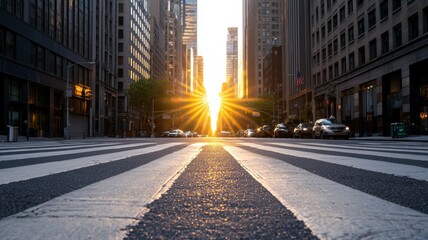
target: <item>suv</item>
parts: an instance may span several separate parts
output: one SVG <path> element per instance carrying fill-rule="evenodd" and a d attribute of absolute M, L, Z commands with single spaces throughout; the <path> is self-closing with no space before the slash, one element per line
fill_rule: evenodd
<path fill-rule="evenodd" d="M 349 138 L 351 134 L 349 127 L 343 124 L 337 122 L 335 118 L 322 118 L 324 119 L 319 119 L 315 122 L 313 127 L 312 134 L 313 138 L 329 138 L 331 137 L 336 138 L 340 138 L 349 139 Z"/>
<path fill-rule="evenodd" d="M 280 123 L 282 124 L 277 124 L 274 130 L 273 137 L 277 138 L 280 137 L 290 137 L 290 139 L 293 135 L 293 132 L 292 127 L 293 126 L 284 124 Z"/>

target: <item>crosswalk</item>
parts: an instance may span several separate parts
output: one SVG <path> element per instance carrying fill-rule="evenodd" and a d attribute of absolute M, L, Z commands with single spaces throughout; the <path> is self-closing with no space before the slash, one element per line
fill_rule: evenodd
<path fill-rule="evenodd" d="M 190 162 L 209 144 L 220 144 L 248 172 L 268 190 L 318 237 L 324 239 L 428 239 L 428 147 L 421 145 L 399 146 L 392 144 L 352 142 L 339 145 L 326 142 L 305 141 L 301 142 L 245 141 L 214 142 L 176 141 L 172 140 L 157 142 L 144 141 L 114 142 L 76 142 L 69 144 L 46 142 L 18 146 L 0 145 L 0 232 L 3 239 L 119 239 L 126 237 L 126 226 L 135 224 L 148 210 L 147 205 L 159 198 L 168 190 Z"/>

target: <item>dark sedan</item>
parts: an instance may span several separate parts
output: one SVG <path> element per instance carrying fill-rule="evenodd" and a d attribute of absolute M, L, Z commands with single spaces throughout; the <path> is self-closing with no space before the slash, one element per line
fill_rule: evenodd
<path fill-rule="evenodd" d="M 301 123 L 295 127 L 294 130 L 293 137 L 296 138 L 303 138 L 307 137 L 311 138 L 312 136 L 312 134 L 313 124 L 309 123 Z"/>
<path fill-rule="evenodd" d="M 286 137 L 291 138 L 293 136 L 293 132 L 292 127 L 291 125 L 283 124 L 277 124 L 274 130 L 274 132 L 273 136 L 276 138 L 282 137 Z"/>

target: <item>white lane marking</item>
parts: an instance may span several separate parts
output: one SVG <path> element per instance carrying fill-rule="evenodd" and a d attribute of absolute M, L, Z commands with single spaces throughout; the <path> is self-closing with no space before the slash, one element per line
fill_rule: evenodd
<path fill-rule="evenodd" d="M 428 169 L 420 167 L 408 165 L 401 164 L 391 163 L 380 161 L 369 160 L 360 158 L 355 158 L 343 156 L 339 156 L 306 152 L 303 150 L 298 151 L 284 148 L 265 146 L 249 143 L 239 143 L 242 145 L 251 147 L 259 149 L 271 151 L 287 155 L 303 158 L 307 158 L 325 162 L 337 164 L 345 166 L 357 168 L 365 170 L 378 172 L 400 176 L 404 176 L 420 180 L 428 181 Z"/>
<path fill-rule="evenodd" d="M 0 220 L 0 230 L 3 239 L 110 239 L 123 239 L 126 234 L 125 228 L 130 225 L 135 225 L 148 210 L 146 206 L 167 191 L 179 175 L 184 171 L 187 166 L 198 154 L 204 144 L 195 144 L 127 172 L 90 185 L 86 187 L 61 196 L 20 213 Z"/>
<path fill-rule="evenodd" d="M 61 161 L 44 163 L 12 168 L 0 169 L 0 184 L 6 184 L 12 182 L 25 180 L 33 178 L 45 176 L 50 175 L 57 173 L 69 171 L 81 168 L 114 161 L 123 159 L 151 152 L 160 150 L 182 144 L 183 143 L 170 143 L 168 144 L 163 144 L 151 147 L 139 149 L 123 151 L 119 151 L 114 153 L 105 154 L 78 158 Z"/>
<path fill-rule="evenodd" d="M 258 181 L 276 197 L 281 203 L 295 214 L 298 219 L 303 221 L 312 232 L 322 239 L 428 239 L 428 215 L 378 198 L 334 182 L 293 166 L 282 161 L 253 153 L 237 147 L 225 146 L 226 150 Z"/>
<path fill-rule="evenodd" d="M 30 158 L 43 157 L 58 156 L 62 155 L 78 153 L 91 152 L 103 150 L 118 149 L 130 147 L 134 147 L 147 145 L 151 143 L 137 143 L 139 144 L 120 145 L 95 148 L 86 149 L 85 150 L 84 145 L 79 149 L 60 151 L 46 152 L 34 153 L 18 154 L 12 155 L 0 156 L 0 161 L 13 160 L 27 159 Z"/>
<path fill-rule="evenodd" d="M 21 145 L 21 148 L 17 149 L 0 150 L 0 154 L 5 153 L 12 153 L 26 151 L 39 151 L 50 150 L 54 149 L 57 150 L 74 148 L 78 148 L 95 147 L 100 146 L 98 147 L 105 146 L 111 146 L 118 145 L 118 143 L 113 144 L 111 143 L 107 143 L 103 144 L 90 144 L 70 145 L 52 145 L 40 147 L 40 146 L 36 148 L 36 146 L 32 146 L 23 148 Z"/>
<path fill-rule="evenodd" d="M 277 143 L 273 143 L 271 144 L 286 147 L 288 146 L 291 147 L 306 149 L 310 149 L 327 151 L 331 151 L 345 153 L 349 153 L 362 154 L 376 156 L 393 158 L 398 159 L 407 159 L 424 161 L 428 161 L 428 157 L 425 155 L 417 155 L 394 153 L 385 152 L 378 150 L 380 149 L 375 149 L 378 151 L 364 151 L 364 149 L 355 150 L 347 149 L 342 149 L 336 146 L 329 145 L 328 147 L 326 146 L 319 147 L 313 146 L 301 146 L 293 144 Z"/>
<path fill-rule="evenodd" d="M 333 145 L 329 144 L 309 143 L 299 143 L 301 144 L 307 146 L 305 145 L 312 146 L 319 146 L 326 147 L 330 148 L 333 147 L 333 149 L 341 148 L 346 149 L 355 149 L 373 151 L 378 151 L 385 150 L 391 152 L 405 153 L 403 152 L 412 153 L 419 153 L 428 154 L 428 151 L 426 147 L 425 148 L 421 148 L 411 147 L 411 149 L 397 149 L 396 145 L 394 149 L 392 145 L 391 148 L 387 147 L 384 145 L 380 145 L 380 147 L 372 147 L 372 144 L 370 147 L 366 147 L 351 145 Z M 428 161 L 428 158 L 425 159 Z M 300 145 L 295 145 L 298 146 Z"/>

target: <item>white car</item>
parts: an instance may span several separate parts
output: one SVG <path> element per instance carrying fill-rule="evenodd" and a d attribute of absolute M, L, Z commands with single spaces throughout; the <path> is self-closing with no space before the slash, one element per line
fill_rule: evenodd
<path fill-rule="evenodd" d="M 185 135 L 183 131 L 179 129 L 177 129 L 169 131 L 168 137 L 184 137 Z"/>
<path fill-rule="evenodd" d="M 313 127 L 312 134 L 313 138 L 340 138 L 349 139 L 351 133 L 350 129 L 346 125 L 339 123 L 334 119 L 326 118 L 322 118 L 324 119 L 319 119 L 315 122 Z"/>

